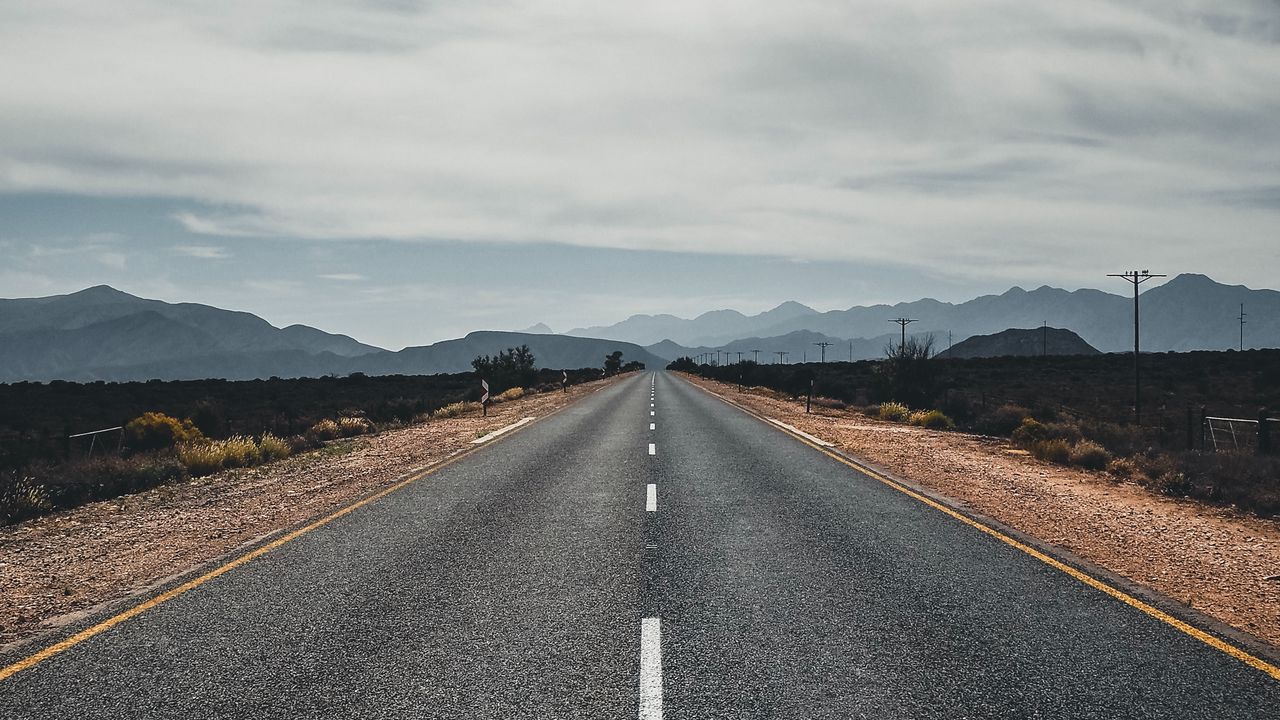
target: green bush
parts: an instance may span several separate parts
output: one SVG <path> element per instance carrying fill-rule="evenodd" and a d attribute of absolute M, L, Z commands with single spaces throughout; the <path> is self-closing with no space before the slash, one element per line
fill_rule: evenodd
<path fill-rule="evenodd" d="M 910 417 L 910 410 L 903 404 L 896 402 L 884 402 L 879 405 L 877 415 L 879 419 L 895 422 L 904 422 Z"/>
<path fill-rule="evenodd" d="M 180 421 L 162 413 L 148 412 L 130 421 L 123 428 L 125 444 L 133 451 L 142 451 L 166 449 L 182 443 L 195 441 L 203 438 L 202 432 L 188 419 Z"/>
<path fill-rule="evenodd" d="M 340 417 L 336 423 L 341 437 L 350 437 L 369 433 L 373 430 L 373 426 L 366 418 L 360 417 Z"/>
<path fill-rule="evenodd" d="M 45 514 L 52 509 L 53 504 L 44 485 L 37 483 L 35 479 L 19 473 L 10 473 L 0 477 L 0 524 L 9 524 Z"/>
<path fill-rule="evenodd" d="M 314 424 L 306 433 L 307 439 L 313 444 L 317 445 L 323 442 L 338 438 L 341 434 L 341 430 L 337 422 L 330 419 L 324 419 Z"/>
<path fill-rule="evenodd" d="M 261 462 L 269 462 L 284 459 L 290 456 L 293 451 L 290 443 L 269 433 L 263 435 L 259 442 L 258 448 Z"/>
<path fill-rule="evenodd" d="M 480 403 L 462 402 L 455 402 L 444 406 L 434 411 L 431 415 L 431 419 L 441 419 L 457 417 L 480 409 Z"/>
<path fill-rule="evenodd" d="M 1030 450 L 1036 443 L 1049 439 L 1049 434 L 1046 426 L 1030 417 L 1026 417 L 1013 432 L 1011 437 L 1014 443 L 1020 447 Z"/>
<path fill-rule="evenodd" d="M 1058 464 L 1066 464 L 1070 463 L 1071 447 L 1066 441 L 1059 439 L 1037 440 L 1028 448 L 1033 456 L 1041 460 Z"/>
<path fill-rule="evenodd" d="M 512 387 L 493 397 L 491 401 L 495 404 L 522 398 L 525 394 L 525 390 L 520 387 Z"/>
<path fill-rule="evenodd" d="M 1032 414 L 1024 407 L 1009 402 L 997 408 L 986 418 L 985 427 L 986 431 L 994 435 L 1008 436 L 1016 430 Z"/>
<path fill-rule="evenodd" d="M 201 476 L 215 473 L 223 469 L 252 466 L 260 463 L 262 457 L 258 446 L 251 437 L 234 436 L 225 440 L 189 442 L 179 446 L 178 455 L 180 460 L 187 468 L 193 476 Z"/>
<path fill-rule="evenodd" d="M 1070 460 L 1071 464 L 1090 470 L 1102 470 L 1107 468 L 1112 459 L 1111 453 L 1100 445 L 1089 440 L 1080 440 L 1073 445 L 1070 452 Z"/>
<path fill-rule="evenodd" d="M 954 429 L 955 425 L 954 421 L 938 409 L 926 411 L 918 411 L 911 414 L 908 421 L 911 425 L 938 430 L 947 430 Z"/>

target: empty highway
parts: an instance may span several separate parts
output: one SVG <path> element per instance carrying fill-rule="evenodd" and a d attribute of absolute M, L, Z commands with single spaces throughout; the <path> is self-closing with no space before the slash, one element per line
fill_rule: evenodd
<path fill-rule="evenodd" d="M 446 466 L 122 616 L 99 615 L 66 632 L 67 642 L 15 667 L 52 640 L 0 660 L 0 718 L 700 718 L 1269 718 L 1280 708 L 1280 681 L 1260 668 L 851 466 L 668 373 L 631 376 L 555 414 L 514 430 Z"/>

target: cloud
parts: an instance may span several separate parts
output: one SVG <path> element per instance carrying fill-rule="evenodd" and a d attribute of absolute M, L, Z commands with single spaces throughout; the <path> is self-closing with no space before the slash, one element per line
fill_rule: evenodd
<path fill-rule="evenodd" d="M 0 63 L 26 71 L 0 76 L 0 190 L 189 198 L 216 209 L 175 215 L 186 230 L 207 236 L 526 242 L 868 262 L 905 261 L 932 273 L 1017 277 L 1046 268 L 1054 279 L 1143 256 L 1213 272 L 1241 257 L 1268 252 L 1280 220 L 1273 189 L 1280 185 L 1279 11 L 1273 2 L 1004 0 L 964 5 L 943 1 L 648 2 L 625 10 L 594 2 L 233 2 L 210 6 L 129 0 L 104 10 L 89 4 L 52 0 L 34 7 L 0 9 Z"/>
<path fill-rule="evenodd" d="M 339 282 L 356 282 L 368 279 L 363 275 L 355 273 L 332 273 L 330 274 L 322 274 L 318 276 L 319 278 Z"/>
<path fill-rule="evenodd" d="M 225 259 L 230 257 L 230 254 L 224 247 L 197 245 L 179 245 L 172 248 L 173 252 L 177 254 L 189 257 L 201 259 Z"/>

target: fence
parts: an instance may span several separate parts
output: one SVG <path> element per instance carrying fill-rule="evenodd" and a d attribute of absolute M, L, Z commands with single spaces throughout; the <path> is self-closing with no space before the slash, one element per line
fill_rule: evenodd
<path fill-rule="evenodd" d="M 1219 417 L 1206 415 L 1202 408 L 1201 415 L 1201 449 L 1215 452 L 1251 450 L 1259 454 L 1269 454 L 1272 450 L 1272 423 L 1280 423 L 1280 418 L 1271 418 L 1266 410 L 1261 411 L 1257 419 Z"/>

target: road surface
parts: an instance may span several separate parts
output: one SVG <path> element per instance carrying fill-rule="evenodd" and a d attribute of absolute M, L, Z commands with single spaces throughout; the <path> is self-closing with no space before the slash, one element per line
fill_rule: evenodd
<path fill-rule="evenodd" d="M 1011 546 L 871 477 L 665 372 L 639 374 L 500 438 L 456 462 L 162 601 L 0 679 L 0 718 L 762 718 L 1275 718 L 1280 707 L 1280 682 L 1264 672 Z"/>

